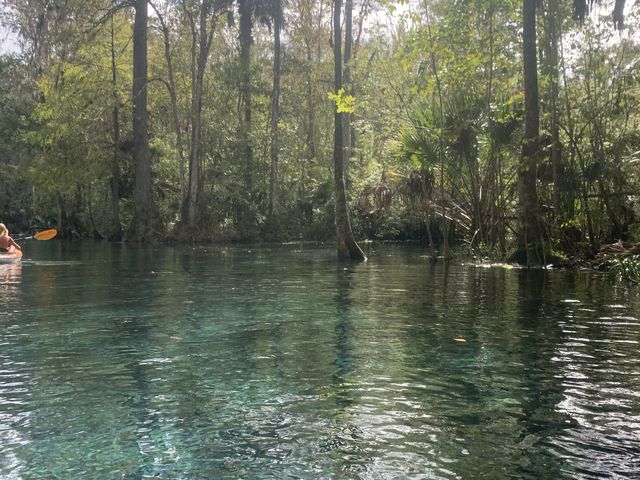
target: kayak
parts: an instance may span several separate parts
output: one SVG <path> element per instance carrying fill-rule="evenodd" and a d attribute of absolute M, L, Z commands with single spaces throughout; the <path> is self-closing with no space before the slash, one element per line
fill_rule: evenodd
<path fill-rule="evenodd" d="M 15 248 L 16 247 L 10 246 L 7 252 L 0 252 L 0 263 L 16 263 L 21 261 L 22 255 L 22 251 Z"/>

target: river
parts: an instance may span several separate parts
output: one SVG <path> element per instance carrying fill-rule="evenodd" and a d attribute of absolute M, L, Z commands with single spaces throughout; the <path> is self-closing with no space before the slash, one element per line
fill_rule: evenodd
<path fill-rule="evenodd" d="M 0 266 L 0 473 L 2 479 L 141 479 L 145 478 L 190 479 L 380 479 L 403 478 L 453 479 L 508 478 L 547 479 L 638 478 L 640 471 L 640 291 L 587 271 L 531 271 L 499 267 L 431 264 L 423 247 L 371 244 L 367 263 L 339 264 L 331 247 L 309 245 L 151 248 L 84 242 L 52 242 L 26 242 L 23 264 Z"/>

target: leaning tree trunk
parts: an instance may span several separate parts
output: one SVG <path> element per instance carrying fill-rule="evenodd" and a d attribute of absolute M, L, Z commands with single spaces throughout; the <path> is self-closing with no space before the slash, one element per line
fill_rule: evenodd
<path fill-rule="evenodd" d="M 336 188 L 335 215 L 338 257 L 342 259 L 365 260 L 366 258 L 362 250 L 355 241 L 351 227 L 348 212 L 346 198 L 346 190 L 344 174 L 344 149 L 343 126 L 343 116 L 336 107 L 334 115 L 334 177 Z M 335 91 L 338 92 L 342 87 L 342 50 L 340 13 L 342 6 L 341 0 L 334 0 L 334 46 L 334 59 Z"/>
<path fill-rule="evenodd" d="M 148 128 L 147 95 L 147 0 L 135 0 L 135 13 L 133 43 L 133 86 L 132 90 L 133 102 L 133 154 L 135 177 L 135 189 L 134 193 L 135 211 L 133 223 L 133 238 L 137 240 L 150 240 L 155 236 L 154 229 L 157 220 L 153 201 Z"/>
<path fill-rule="evenodd" d="M 536 184 L 538 159 L 540 155 L 539 122 L 539 103 L 536 42 L 536 0 L 523 0 L 523 52 L 525 107 L 524 135 L 521 153 L 521 163 L 518 170 L 518 189 L 519 199 L 518 222 L 518 239 L 517 250 L 512 259 L 527 265 L 544 265 L 551 253 L 550 246 L 546 238 L 542 219 L 538 204 L 537 188 Z"/>

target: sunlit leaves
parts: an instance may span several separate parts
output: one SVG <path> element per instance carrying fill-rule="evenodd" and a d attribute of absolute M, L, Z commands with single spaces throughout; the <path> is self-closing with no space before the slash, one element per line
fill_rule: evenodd
<path fill-rule="evenodd" d="M 340 88 L 337 93 L 331 92 L 327 94 L 328 98 L 335 103 L 338 113 L 353 113 L 356 108 L 356 101 L 355 97 L 351 95 L 345 94 L 345 88 Z"/>
<path fill-rule="evenodd" d="M 640 255 L 618 256 L 612 255 L 605 258 L 600 264 L 601 269 L 607 272 L 608 276 L 613 279 L 631 282 L 636 284 L 640 283 Z"/>

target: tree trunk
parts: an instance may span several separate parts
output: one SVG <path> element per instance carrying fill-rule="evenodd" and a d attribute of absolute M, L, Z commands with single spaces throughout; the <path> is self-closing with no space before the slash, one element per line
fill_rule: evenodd
<path fill-rule="evenodd" d="M 197 236 L 201 234 L 201 228 L 202 158 L 201 146 L 202 130 L 202 115 L 204 88 L 204 80 L 213 34 L 213 26 L 207 27 L 214 3 L 210 0 L 205 0 L 200 7 L 198 29 L 192 21 L 192 50 L 191 54 L 192 60 L 192 92 L 190 117 L 191 121 L 191 135 L 190 144 L 188 182 L 186 194 L 183 201 L 182 210 L 183 224 L 188 234 Z"/>
<path fill-rule="evenodd" d="M 306 129 L 307 155 L 307 159 L 310 163 L 316 156 L 315 131 L 316 127 L 315 116 L 315 106 L 313 84 L 313 79 L 311 75 L 308 75 L 306 81 L 306 98 L 307 102 Z M 306 59 L 308 68 L 311 68 L 313 64 L 313 58 L 311 49 L 307 42 L 306 49 Z"/>
<path fill-rule="evenodd" d="M 488 175 L 487 182 L 489 186 L 489 198 L 488 202 L 489 208 L 489 216 L 487 238 L 491 245 L 499 244 L 502 256 L 505 254 L 504 248 L 505 242 L 503 229 L 501 227 L 501 188 L 499 170 L 498 166 L 499 162 L 497 148 L 493 133 L 494 127 L 494 119 L 491 106 L 493 100 L 494 60 L 494 6 L 492 1 L 490 1 L 488 14 L 489 24 L 489 46 L 488 79 L 486 103 L 486 110 L 488 129 L 490 133 L 488 141 Z"/>
<path fill-rule="evenodd" d="M 133 238 L 142 241 L 150 240 L 156 235 L 154 231 L 157 219 L 153 200 L 148 128 L 147 93 L 147 0 L 135 0 L 135 13 L 133 43 L 133 86 L 132 90 L 133 102 L 133 154 L 135 177 L 135 189 L 134 193 L 135 209 L 135 214 L 133 222 Z"/>
<path fill-rule="evenodd" d="M 597 246 L 588 197 L 588 190 L 586 170 L 586 165 L 575 134 L 575 123 L 572 112 L 573 111 L 569 97 L 569 92 L 562 39 L 562 35 L 559 35 L 560 51 L 562 58 L 562 73 L 564 97 L 567 121 L 567 133 L 571 148 L 569 160 L 570 160 L 571 170 L 575 172 L 575 159 L 578 158 L 578 167 L 582 175 L 582 180 L 579 184 L 579 192 L 576 192 L 574 188 L 566 192 L 569 198 L 568 204 L 570 209 L 568 213 L 568 218 L 572 219 L 575 215 L 575 204 L 574 200 L 575 194 L 579 193 L 582 200 L 581 205 L 585 216 L 587 232 L 591 248 L 595 251 Z"/>
<path fill-rule="evenodd" d="M 245 186 L 247 195 L 251 195 L 253 184 L 253 150 L 250 135 L 251 130 L 252 110 L 251 65 L 251 46 L 253 42 L 252 33 L 253 28 L 252 9 L 252 0 L 238 0 L 239 18 L 239 32 L 241 79 L 240 86 L 240 139 L 242 143 L 241 150 L 243 154 L 245 164 L 244 177 Z"/>
<path fill-rule="evenodd" d="M 445 126 L 443 100 L 441 84 L 435 55 L 435 51 L 431 28 L 431 22 L 428 9 L 426 12 L 430 49 L 430 57 L 432 70 L 436 81 L 436 88 L 438 97 L 439 111 L 439 149 L 438 153 L 440 166 L 440 186 L 441 208 L 442 217 L 443 255 L 446 261 L 450 259 L 448 240 L 449 232 L 449 223 L 447 219 L 447 212 L 445 200 L 445 173 L 444 130 Z"/>
<path fill-rule="evenodd" d="M 545 265 L 551 252 L 549 244 L 545 237 L 543 222 L 538 205 L 537 186 L 537 165 L 540 154 L 539 123 L 539 104 L 536 43 L 536 0 L 523 0 L 523 54 L 525 111 L 524 134 L 521 153 L 521 163 L 518 169 L 518 189 L 519 199 L 518 222 L 518 239 L 517 250 L 512 259 L 527 265 Z"/>
<path fill-rule="evenodd" d="M 336 107 L 334 114 L 334 178 L 336 187 L 335 216 L 338 255 L 339 259 L 365 260 L 366 258 L 362 250 L 355 241 L 351 227 L 347 208 L 345 180 L 344 175 L 344 159 L 343 116 Z M 333 20 L 334 36 L 334 71 L 335 91 L 338 92 L 342 87 L 342 54 L 341 21 L 340 22 L 342 4 L 341 0 L 334 0 L 334 16 Z"/>
<path fill-rule="evenodd" d="M 345 0 L 345 17 L 344 24 L 345 32 L 344 61 L 343 86 L 345 94 L 352 95 L 351 76 L 352 49 L 353 43 L 353 0 Z M 348 184 L 348 177 L 349 163 L 353 155 L 352 117 L 352 113 L 348 112 L 343 112 L 343 119 L 345 154 L 344 160 L 345 164 L 345 176 Z"/>
<path fill-rule="evenodd" d="M 612 16 L 615 28 L 621 30 L 624 28 L 624 9 L 626 0 L 616 0 Z"/>
<path fill-rule="evenodd" d="M 548 8 L 545 14 L 546 40 L 546 50 L 545 61 L 547 73 L 549 80 L 549 102 L 551 122 L 551 136 L 552 138 L 551 153 L 552 178 L 554 186 L 554 215 L 557 220 L 561 224 L 564 217 L 564 213 L 562 207 L 562 163 L 560 137 L 559 130 L 559 111 L 557 103 L 559 94 L 559 70 L 558 39 L 559 33 L 558 23 L 560 20 L 558 8 L 558 0 L 549 0 Z"/>
<path fill-rule="evenodd" d="M 112 135 L 113 149 L 111 169 L 110 189 L 111 193 L 111 227 L 108 238 L 112 241 L 120 241 L 122 238 L 122 229 L 120 221 L 119 201 L 120 201 L 119 189 L 120 183 L 120 140 L 119 99 L 117 91 L 117 71 L 116 66 L 115 43 L 113 16 L 111 19 L 111 56 L 112 78 L 112 94 L 113 98 L 112 121 Z"/>
<path fill-rule="evenodd" d="M 169 27 L 160 11 L 151 3 L 160 22 L 163 38 L 165 60 L 167 64 L 168 88 L 171 100 L 172 118 L 174 130 L 176 137 L 176 146 L 178 154 L 179 168 L 180 196 L 180 201 L 184 202 L 186 194 L 185 155 L 184 154 L 184 144 L 177 102 L 177 92 L 173 62 L 171 54 L 170 35 Z"/>
<path fill-rule="evenodd" d="M 281 44 L 280 33 L 282 20 L 281 5 L 280 0 L 276 0 L 276 11 L 274 17 L 274 53 L 273 76 L 273 88 L 271 102 L 271 161 L 270 184 L 270 197 L 269 214 L 272 218 L 277 213 L 278 205 L 278 162 L 279 158 L 278 125 L 280 102 L 280 75 L 281 53 Z"/>
<path fill-rule="evenodd" d="M 254 172 L 253 149 L 251 136 L 252 110 L 251 53 L 253 26 L 253 20 L 254 0 L 238 0 L 239 27 L 240 67 L 238 112 L 239 118 L 238 145 L 238 161 L 242 170 L 244 191 L 242 200 L 237 201 L 236 219 L 240 236 L 246 239 L 250 239 L 254 236 L 256 223 L 255 219 L 254 192 L 253 178 Z"/>

